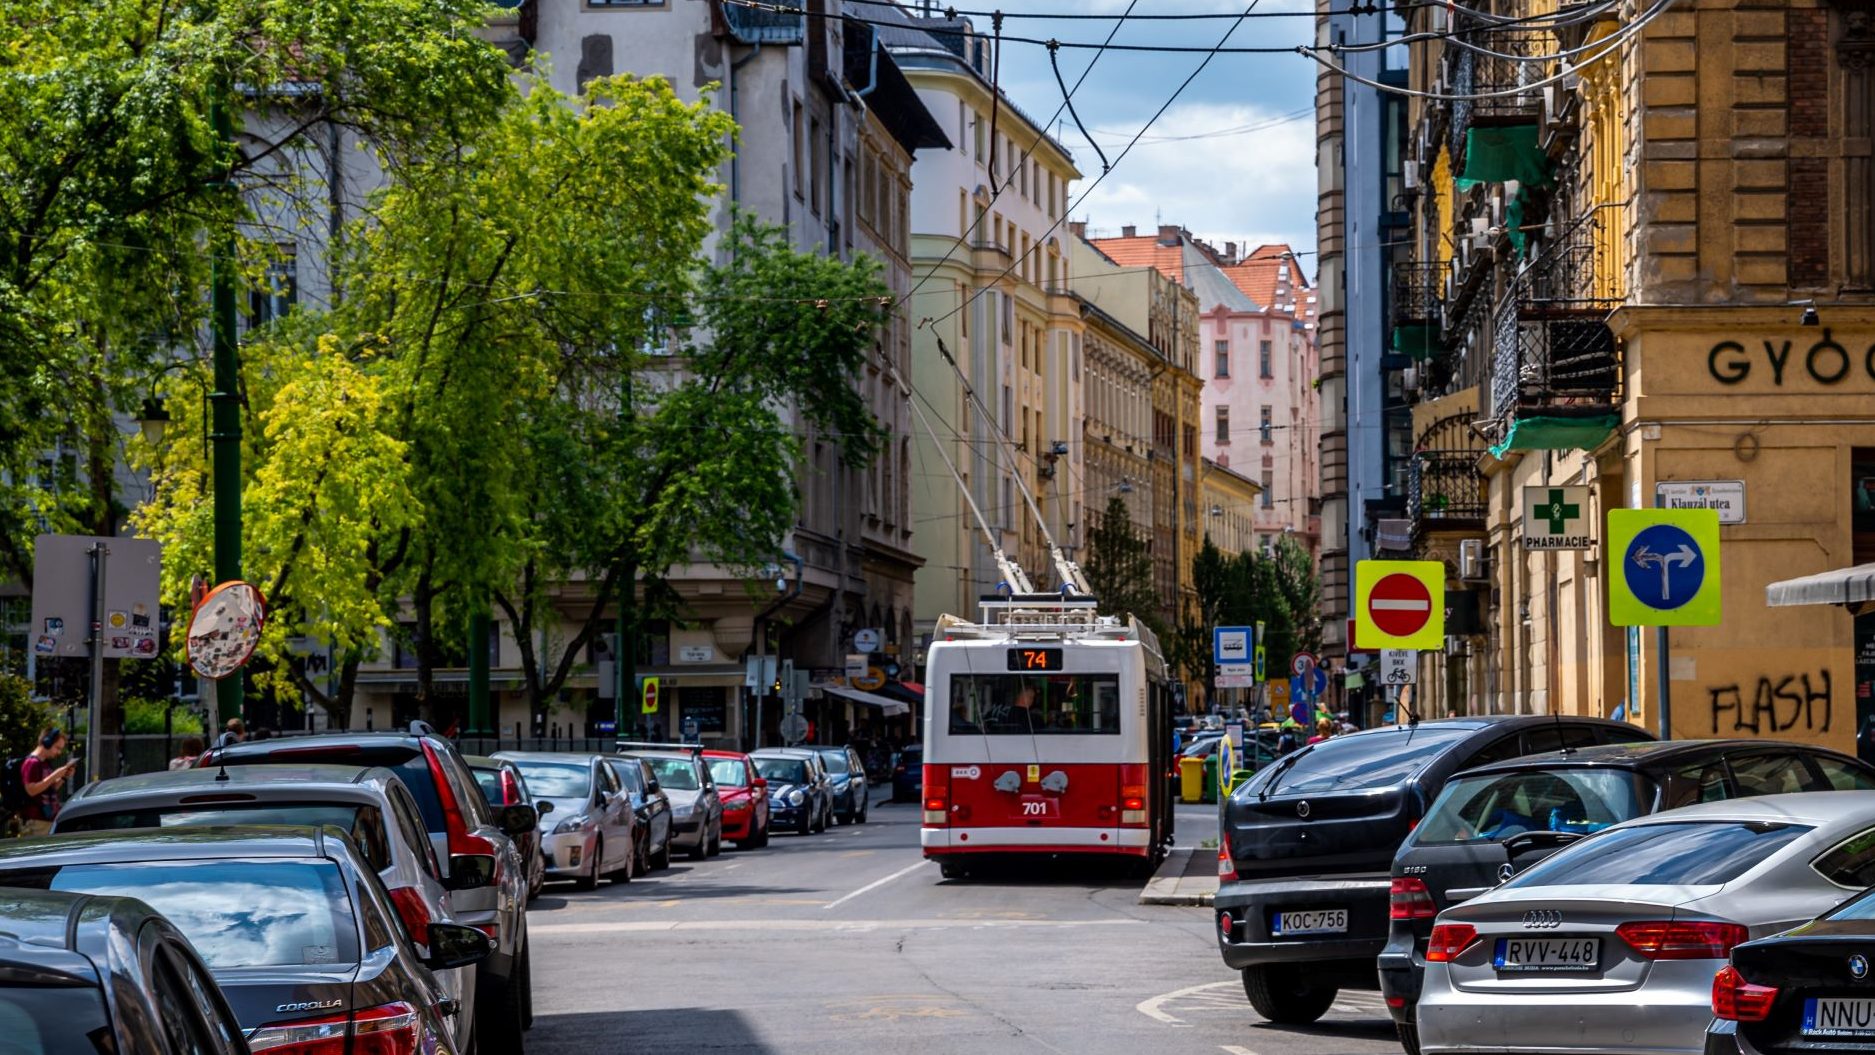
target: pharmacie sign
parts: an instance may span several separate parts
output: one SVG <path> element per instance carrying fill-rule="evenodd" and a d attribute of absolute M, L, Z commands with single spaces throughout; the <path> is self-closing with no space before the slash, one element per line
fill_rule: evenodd
<path fill-rule="evenodd" d="M 1532 486 L 1524 488 L 1524 547 L 1530 550 L 1565 550 L 1590 549 L 1596 545 L 1589 517 L 1589 488 L 1585 486 Z"/>
<path fill-rule="evenodd" d="M 1705 362 L 1710 377 L 1723 386 L 1737 386 L 1751 381 L 1777 388 L 1821 386 L 1828 388 L 1851 385 L 1875 386 L 1875 345 L 1866 338 L 1837 339 L 1827 327 L 1817 332 L 1790 338 L 1782 337 L 1722 340 L 1709 347 Z"/>

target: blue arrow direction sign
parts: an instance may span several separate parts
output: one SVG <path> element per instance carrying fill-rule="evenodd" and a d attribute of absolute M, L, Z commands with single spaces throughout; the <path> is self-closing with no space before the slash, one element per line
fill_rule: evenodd
<path fill-rule="evenodd" d="M 1673 610 L 1687 604 L 1698 594 L 1705 577 L 1705 560 L 1698 545 L 1688 532 L 1669 524 L 1656 524 L 1636 533 L 1621 564 L 1626 584 L 1635 597 L 1650 607 L 1662 610 Z"/>

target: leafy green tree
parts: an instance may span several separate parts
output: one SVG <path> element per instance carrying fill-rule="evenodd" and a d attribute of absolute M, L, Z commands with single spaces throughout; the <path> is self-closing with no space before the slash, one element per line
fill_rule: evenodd
<path fill-rule="evenodd" d="M 1252 551 L 1226 555 L 1207 537 L 1194 560 L 1194 581 L 1201 632 L 1220 625 L 1249 626 L 1264 622 L 1266 658 L 1273 674 L 1281 671 L 1294 652 L 1320 648 L 1320 624 L 1317 609 L 1319 583 L 1308 552 L 1286 535 L 1278 539 L 1268 557 Z M 1215 676 L 1207 645 L 1202 656 L 1206 678 Z"/>
<path fill-rule="evenodd" d="M 1133 615 L 1165 638 L 1160 610 L 1160 597 L 1154 581 L 1154 564 L 1148 541 L 1134 526 L 1125 500 L 1115 494 L 1088 534 L 1087 558 L 1083 566 L 1090 588 L 1104 613 L 1114 615 Z"/>
<path fill-rule="evenodd" d="M 10 675 L 0 675 L 0 757 L 13 758 L 30 751 L 42 729 L 53 722 L 53 713 L 47 706 L 33 698 L 31 684 L 23 678 Z"/>

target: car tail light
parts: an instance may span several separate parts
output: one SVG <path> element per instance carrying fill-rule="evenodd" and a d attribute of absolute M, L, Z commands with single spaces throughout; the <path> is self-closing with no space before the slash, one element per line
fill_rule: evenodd
<path fill-rule="evenodd" d="M 1438 911 L 1424 880 L 1414 877 L 1392 879 L 1390 890 L 1390 920 L 1413 920 L 1434 918 Z"/>
<path fill-rule="evenodd" d="M 1233 940 L 1235 932 L 1236 922 L 1234 917 L 1230 911 L 1226 910 L 1219 913 L 1218 920 L 1219 931 L 1222 938 L 1227 941 Z"/>
<path fill-rule="evenodd" d="M 431 922 L 430 914 L 418 890 L 412 887 L 399 887 L 388 890 L 393 904 L 410 940 L 418 944 L 428 944 L 428 929 Z"/>
<path fill-rule="evenodd" d="M 1726 958 L 1734 946 L 1747 940 L 1749 936 L 1747 928 L 1739 924 L 1705 921 L 1674 922 L 1670 921 L 1633 921 L 1617 925 L 1616 934 L 1642 957 L 1651 960 L 1678 960 Z"/>
<path fill-rule="evenodd" d="M 519 804 L 521 800 L 518 784 L 513 773 L 505 769 L 500 772 L 500 790 L 503 805 L 512 805 Z"/>
<path fill-rule="evenodd" d="M 1442 924 L 1434 926 L 1425 958 L 1429 962 L 1452 962 L 1478 939 L 1476 929 L 1469 924 Z"/>
<path fill-rule="evenodd" d="M 1235 867 L 1227 831 L 1221 831 L 1218 856 L 1218 873 L 1220 882 L 1236 882 L 1238 877 Z"/>
<path fill-rule="evenodd" d="M 498 923 L 485 923 L 471 924 L 474 928 L 482 932 L 488 937 L 493 940 L 499 941 L 500 936 L 499 932 L 500 928 Z"/>
<path fill-rule="evenodd" d="M 394 1002 L 349 1013 L 268 1025 L 255 1030 L 247 1039 L 250 1051 L 269 1055 L 415 1055 L 419 1046 L 419 1014 L 410 1004 Z"/>
<path fill-rule="evenodd" d="M 1712 991 L 1712 1009 L 1715 1017 L 1724 1020 L 1744 1022 L 1761 1022 L 1768 1018 L 1779 992 L 1778 988 L 1750 983 L 1732 965 L 1727 964 L 1715 975 Z"/>
<path fill-rule="evenodd" d="M 461 806 L 447 777 L 440 754 L 427 740 L 422 746 L 439 800 L 445 823 L 449 855 L 479 855 L 495 857 L 497 866 L 501 862 L 495 846 L 490 840 L 470 833 Z"/>

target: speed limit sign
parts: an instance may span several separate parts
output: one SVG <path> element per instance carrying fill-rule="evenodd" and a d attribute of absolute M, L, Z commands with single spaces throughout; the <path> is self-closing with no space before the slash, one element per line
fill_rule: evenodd
<path fill-rule="evenodd" d="M 1381 650 L 1380 674 L 1382 683 L 1386 685 L 1409 685 L 1416 683 L 1416 663 L 1418 652 L 1414 650 L 1398 649 Z"/>

